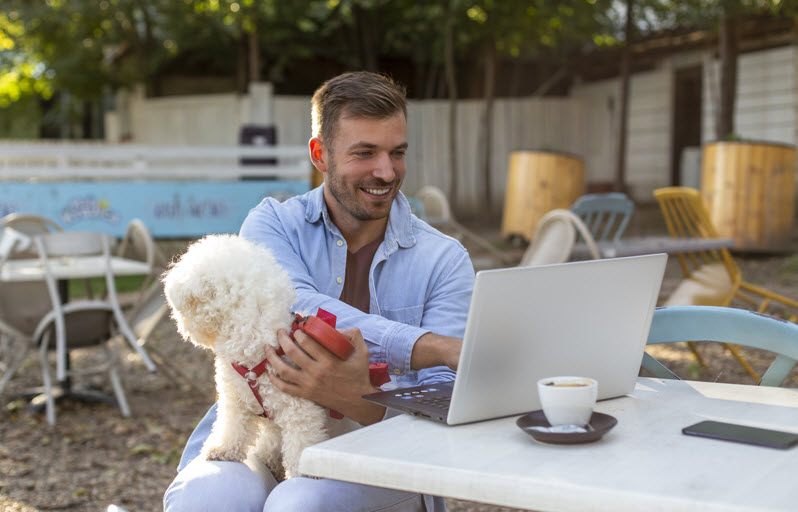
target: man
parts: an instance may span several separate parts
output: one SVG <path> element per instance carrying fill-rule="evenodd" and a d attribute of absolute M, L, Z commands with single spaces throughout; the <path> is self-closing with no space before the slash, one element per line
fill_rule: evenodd
<path fill-rule="evenodd" d="M 405 90 L 383 75 L 365 72 L 343 74 L 324 83 L 313 96 L 313 137 L 308 144 L 313 165 L 324 174 L 324 186 L 281 203 L 268 198 L 250 212 L 239 235 L 267 246 L 290 276 L 299 296 L 295 309 L 314 313 L 318 307 L 333 313 L 356 349 L 351 357 L 341 362 L 310 337 L 298 332 L 295 344 L 284 331 L 277 334 L 280 345 L 297 367 L 290 366 L 269 349 L 266 356 L 276 372 L 269 377 L 278 389 L 331 408 L 364 426 L 385 418 L 385 409 L 360 397 L 375 390 L 368 381 L 368 362 L 387 362 L 396 385 L 412 385 L 448 381 L 454 379 L 474 277 L 473 267 L 463 246 L 412 216 L 408 202 L 399 190 L 405 174 L 406 130 Z M 241 463 L 195 460 L 216 415 L 213 407 L 196 429 L 188 443 L 177 476 L 163 498 L 166 510 L 430 510 L 443 508 L 443 500 L 413 494 L 323 479 L 293 478 L 279 484 L 256 460 Z"/>

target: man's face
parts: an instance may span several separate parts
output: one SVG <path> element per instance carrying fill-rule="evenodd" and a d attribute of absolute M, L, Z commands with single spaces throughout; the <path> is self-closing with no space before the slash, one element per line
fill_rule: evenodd
<path fill-rule="evenodd" d="M 371 221 L 386 218 L 389 214 L 392 202 L 399 190 L 405 174 L 405 153 L 407 148 L 406 121 L 402 112 L 383 120 L 359 117 L 343 117 L 339 120 L 337 134 L 328 153 L 325 186 L 325 199 L 334 219 L 341 220 Z"/>

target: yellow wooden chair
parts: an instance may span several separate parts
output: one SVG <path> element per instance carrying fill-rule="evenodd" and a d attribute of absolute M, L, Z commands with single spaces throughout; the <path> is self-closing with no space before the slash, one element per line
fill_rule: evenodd
<path fill-rule="evenodd" d="M 798 301 L 789 298 L 743 281 L 740 270 L 727 248 L 683 253 L 676 255 L 685 277 L 665 302 L 664 306 L 700 305 L 705 306 L 738 307 L 785 318 L 792 322 L 798 320 Z M 655 190 L 654 195 L 660 206 L 670 235 L 676 238 L 721 238 L 711 221 L 698 190 L 687 187 L 668 187 Z M 736 345 L 725 344 L 735 358 L 755 380 L 760 381 L 760 376 L 742 356 Z M 708 368 L 693 343 L 689 343 L 690 348 L 703 368 Z"/>

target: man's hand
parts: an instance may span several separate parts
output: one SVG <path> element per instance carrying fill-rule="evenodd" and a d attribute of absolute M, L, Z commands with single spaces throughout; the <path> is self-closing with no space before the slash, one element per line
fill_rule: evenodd
<path fill-rule="evenodd" d="M 371 385 L 369 377 L 369 354 L 368 349 L 359 329 L 340 330 L 354 346 L 354 350 L 348 359 L 342 360 L 326 349 L 310 336 L 300 331 L 294 331 L 294 343 L 285 330 L 278 331 L 277 338 L 286 355 L 298 368 L 293 367 L 276 354 L 274 348 L 267 347 L 266 356 L 274 370 L 268 374 L 273 385 L 278 389 L 293 396 L 309 399 L 318 404 L 335 410 L 363 425 L 374 423 L 381 420 L 384 415 L 385 408 L 362 399 L 362 395 L 380 390 Z"/>
<path fill-rule="evenodd" d="M 456 372 L 462 345 L 462 340 L 458 338 L 438 335 L 430 332 L 421 336 L 414 345 L 411 356 L 411 369 L 416 370 L 437 366 L 447 366 Z"/>

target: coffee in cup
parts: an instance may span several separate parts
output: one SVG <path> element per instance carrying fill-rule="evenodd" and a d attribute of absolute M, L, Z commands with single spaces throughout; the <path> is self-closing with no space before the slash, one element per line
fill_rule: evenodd
<path fill-rule="evenodd" d="M 597 396 L 597 381 L 591 378 L 571 376 L 562 376 L 540 379 L 537 384 L 539 396 L 544 414 L 547 420 L 552 426 L 565 425 L 574 425 L 583 426 L 589 424 Z"/>

